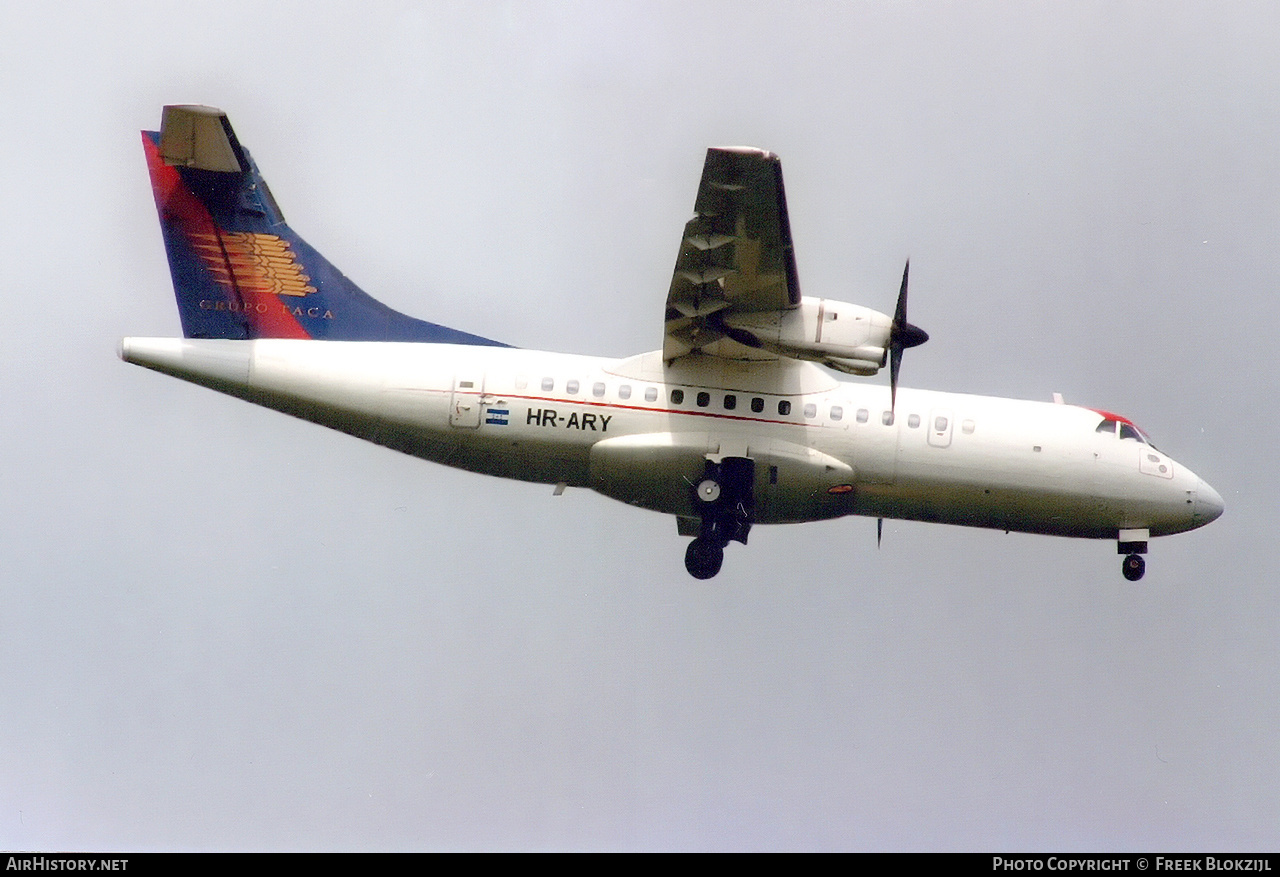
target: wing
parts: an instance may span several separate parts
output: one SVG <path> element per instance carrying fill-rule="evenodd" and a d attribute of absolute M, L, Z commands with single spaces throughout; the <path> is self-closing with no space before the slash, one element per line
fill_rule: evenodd
<path fill-rule="evenodd" d="M 778 355 L 763 348 L 754 335 L 727 325 L 724 318 L 754 313 L 780 313 L 800 307 L 801 297 L 786 206 L 780 160 L 774 153 L 747 147 L 709 148 L 696 201 L 694 218 L 687 223 L 667 300 L 663 357 L 667 362 L 695 351 L 733 359 L 775 359 Z"/>

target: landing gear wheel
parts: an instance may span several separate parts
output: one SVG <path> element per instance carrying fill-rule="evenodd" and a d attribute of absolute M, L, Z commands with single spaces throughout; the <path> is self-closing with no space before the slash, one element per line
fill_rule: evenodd
<path fill-rule="evenodd" d="M 1142 556 L 1137 554 L 1129 554 L 1122 562 L 1122 571 L 1125 578 L 1129 581 L 1137 581 L 1143 578 L 1145 571 L 1145 562 Z"/>
<path fill-rule="evenodd" d="M 724 553 L 721 545 L 703 538 L 696 538 L 689 545 L 686 551 L 685 566 L 690 575 L 701 580 L 709 579 L 715 576 L 721 569 Z"/>
<path fill-rule="evenodd" d="M 707 504 L 715 503 L 720 497 L 722 491 L 721 486 L 715 479 L 707 478 L 698 484 L 696 490 L 697 499 L 702 503 Z"/>

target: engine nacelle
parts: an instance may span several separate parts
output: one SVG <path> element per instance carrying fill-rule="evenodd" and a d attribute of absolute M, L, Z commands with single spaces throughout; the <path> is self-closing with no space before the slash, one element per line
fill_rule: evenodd
<path fill-rule="evenodd" d="M 763 348 L 786 357 L 817 362 L 843 372 L 860 375 L 875 375 L 885 363 L 892 325 L 891 316 L 864 307 L 834 300 L 803 297 L 799 307 L 784 311 L 728 314 L 724 318 L 725 325 L 734 330 L 749 334 Z"/>

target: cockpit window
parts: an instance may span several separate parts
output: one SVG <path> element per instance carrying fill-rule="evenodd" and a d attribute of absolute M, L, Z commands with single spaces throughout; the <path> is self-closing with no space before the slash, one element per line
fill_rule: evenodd
<path fill-rule="evenodd" d="M 1136 441 L 1141 444 L 1151 445 L 1149 439 L 1137 428 L 1130 423 L 1116 420 L 1109 417 L 1103 419 L 1096 428 L 1096 433 L 1116 436 L 1118 431 L 1119 439 Z"/>

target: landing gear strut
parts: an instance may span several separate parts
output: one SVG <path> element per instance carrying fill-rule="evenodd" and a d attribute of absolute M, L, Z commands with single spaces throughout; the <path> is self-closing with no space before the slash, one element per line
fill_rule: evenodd
<path fill-rule="evenodd" d="M 700 534 L 687 547 L 685 559 L 686 570 L 694 577 L 701 580 L 712 578 L 720 571 L 723 562 L 724 548 L 731 540 L 745 544 L 754 516 L 754 461 L 748 458 L 726 457 L 718 463 L 707 461 L 702 478 L 693 486 L 693 502 L 701 517 Z"/>

